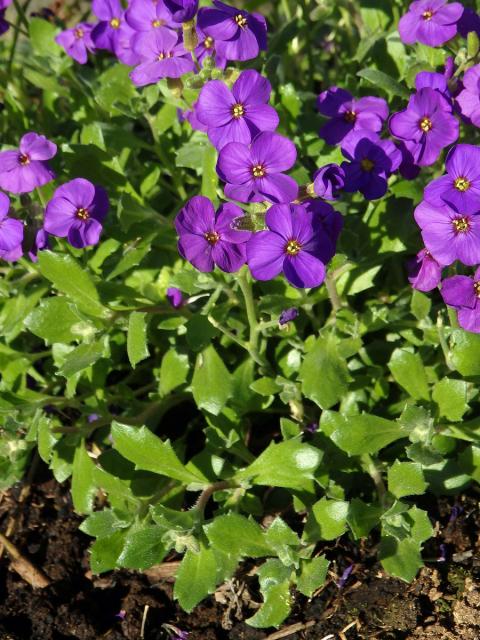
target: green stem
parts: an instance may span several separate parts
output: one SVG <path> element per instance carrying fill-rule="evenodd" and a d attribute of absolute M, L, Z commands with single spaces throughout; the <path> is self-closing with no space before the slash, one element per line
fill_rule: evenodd
<path fill-rule="evenodd" d="M 437 320 L 437 328 L 440 345 L 442 349 L 447 367 L 451 370 L 455 369 L 451 363 L 450 350 L 445 336 L 445 332 L 443 319 L 442 314 L 439 313 Z"/>
<path fill-rule="evenodd" d="M 329 272 L 326 277 L 325 282 L 326 287 L 332 306 L 335 315 L 342 307 L 342 302 L 337 290 L 335 280 L 332 274 Z"/>
<path fill-rule="evenodd" d="M 383 479 L 381 473 L 377 467 L 373 459 L 370 454 L 363 454 L 361 457 L 362 461 L 364 464 L 365 469 L 372 479 L 375 485 L 380 502 L 383 508 L 386 505 L 387 490 Z"/>

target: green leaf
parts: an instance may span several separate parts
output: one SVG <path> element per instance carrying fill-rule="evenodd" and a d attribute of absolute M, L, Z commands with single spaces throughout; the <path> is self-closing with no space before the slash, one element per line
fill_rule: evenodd
<path fill-rule="evenodd" d="M 214 201 L 217 199 L 218 175 L 216 169 L 217 157 L 217 151 L 213 146 L 209 146 L 205 151 L 203 158 L 203 170 L 201 191 L 202 195 Z"/>
<path fill-rule="evenodd" d="M 401 97 L 408 100 L 410 96 L 410 93 L 406 87 L 384 72 L 373 69 L 367 68 L 362 70 L 357 73 L 359 77 L 367 80 L 375 86 L 380 88 L 387 92 L 391 97 Z"/>
<path fill-rule="evenodd" d="M 432 397 L 438 406 L 440 416 L 444 417 L 453 422 L 459 422 L 469 407 L 467 403 L 467 394 L 468 386 L 466 382 L 462 380 L 458 380 L 445 377 L 440 381 L 435 384 Z"/>
<path fill-rule="evenodd" d="M 47 343 L 68 343 L 75 340 L 78 340 L 95 332 L 94 327 L 89 323 L 83 320 L 76 309 L 75 305 L 71 303 L 64 297 L 55 297 L 41 300 L 40 305 L 29 314 L 25 319 L 24 324 L 33 334 L 43 339 Z"/>
<path fill-rule="evenodd" d="M 29 19 L 29 25 L 28 25 L 32 47 L 35 53 L 40 56 L 52 56 L 57 57 L 61 54 L 62 50 L 60 46 L 55 43 L 55 36 L 58 30 L 53 23 L 41 18 L 34 17 Z"/>
<path fill-rule="evenodd" d="M 149 352 L 147 342 L 147 336 L 146 313 L 132 312 L 129 317 L 129 321 L 127 337 L 127 350 L 129 361 L 134 369 L 138 363 L 149 357 Z"/>
<path fill-rule="evenodd" d="M 188 470 L 175 453 L 169 441 L 163 441 L 144 426 L 140 428 L 113 422 L 111 431 L 115 449 L 119 451 L 123 456 L 135 464 L 137 469 L 149 471 L 174 479 L 187 484 L 191 483 L 203 485 L 209 481 L 200 474 L 195 474 Z"/>
<path fill-rule="evenodd" d="M 90 565 L 91 569 L 94 574 L 100 574 L 116 568 L 117 564 L 117 560 L 124 546 L 124 542 L 126 533 L 125 530 L 117 530 L 109 536 L 98 538 L 93 544 L 90 549 Z"/>
<path fill-rule="evenodd" d="M 162 562 L 167 552 L 162 542 L 162 530 L 157 526 L 140 523 L 130 528 L 126 535 L 123 548 L 116 562 L 117 566 L 131 569 L 144 570 Z"/>
<path fill-rule="evenodd" d="M 198 354 L 192 381 L 192 390 L 193 396 L 198 407 L 207 411 L 215 415 L 219 415 L 228 400 L 231 396 L 232 388 L 232 383 L 231 376 L 229 372 L 218 355 L 213 346 L 209 345 L 205 350 Z"/>
<path fill-rule="evenodd" d="M 298 440 L 291 439 L 278 443 L 271 443 L 266 450 L 261 453 L 253 463 L 236 474 L 238 480 L 252 478 L 255 484 L 290 488 L 304 489 L 309 480 L 313 479 L 315 471 L 320 463 L 322 454 L 319 450 L 310 445 L 304 444 Z"/>
<path fill-rule="evenodd" d="M 319 540 L 333 540 L 341 536 L 347 530 L 347 520 L 349 509 L 349 503 L 344 501 L 336 500 L 331 500 L 325 497 L 313 505 L 312 510 L 308 518 L 305 528 L 305 536 L 308 542 L 316 542 Z"/>
<path fill-rule="evenodd" d="M 267 377 L 263 377 L 257 380 L 256 380 L 249 385 L 250 389 L 256 393 L 262 396 L 268 396 L 277 394 L 281 390 L 281 386 L 277 384 L 275 380 Z"/>
<path fill-rule="evenodd" d="M 109 338 L 106 336 L 104 340 L 100 340 L 89 344 L 82 344 L 77 347 L 67 355 L 64 362 L 60 368 L 58 373 L 68 378 L 94 364 L 101 358 L 106 356 L 108 353 L 108 346 L 106 342 Z"/>
<path fill-rule="evenodd" d="M 254 616 L 246 620 L 249 625 L 256 628 L 278 627 L 286 618 L 290 613 L 292 602 L 292 598 L 290 592 L 290 582 L 287 580 L 281 583 L 273 585 L 264 595 L 264 603 Z"/>
<path fill-rule="evenodd" d="M 83 442 L 76 448 L 72 470 L 72 480 L 71 491 L 74 508 L 77 513 L 82 514 L 86 514 L 92 512 L 95 497 L 97 493 L 97 488 L 93 478 L 93 470 L 95 466 L 88 453 Z"/>
<path fill-rule="evenodd" d="M 295 532 L 278 516 L 272 523 L 265 533 L 265 538 L 268 543 L 283 565 L 288 566 L 293 566 L 298 567 L 299 562 L 298 557 L 298 549 L 300 546 L 300 540 Z"/>
<path fill-rule="evenodd" d="M 119 518 L 115 511 L 111 509 L 103 509 L 105 510 L 95 512 L 89 515 L 82 523 L 79 528 L 83 532 L 90 536 L 98 538 L 110 536 L 114 532 L 130 526 L 130 520 Z"/>
<path fill-rule="evenodd" d="M 67 295 L 74 300 L 80 310 L 89 315 L 97 317 L 105 317 L 108 312 L 100 302 L 97 290 L 93 282 L 85 269 L 80 267 L 73 257 L 65 254 L 60 254 L 49 251 L 40 251 L 38 258 L 38 265 L 42 275 L 50 281 L 58 290 Z"/>
<path fill-rule="evenodd" d="M 423 562 L 421 556 L 419 543 L 408 537 L 400 541 L 390 536 L 382 536 L 379 552 L 379 556 L 384 569 L 390 574 L 407 582 L 411 582 L 423 566 Z"/>
<path fill-rule="evenodd" d="M 358 498 L 354 498 L 350 504 L 347 520 L 349 526 L 356 540 L 367 537 L 372 529 L 379 524 L 382 511 L 382 507 L 368 504 Z"/>
<path fill-rule="evenodd" d="M 302 382 L 302 391 L 305 396 L 316 403 L 322 409 L 328 409 L 338 403 L 346 393 L 351 378 L 348 371 L 346 361 L 339 355 L 335 338 L 331 336 L 318 338 L 312 350 L 306 355 L 300 370 L 299 378 Z"/>
<path fill-rule="evenodd" d="M 417 353 L 412 353 L 403 349 L 395 349 L 390 359 L 388 366 L 396 382 L 402 386 L 408 393 L 412 397 L 418 400 L 428 400 L 430 399 L 428 382 L 421 358 Z"/>
<path fill-rule="evenodd" d="M 425 481 L 421 465 L 414 462 L 401 462 L 397 460 L 388 470 L 388 490 L 398 498 L 411 495 L 420 495 L 424 493 L 428 485 Z"/>
<path fill-rule="evenodd" d="M 303 594 L 309 598 L 313 596 L 314 592 L 324 584 L 326 578 L 329 565 L 329 561 L 323 556 L 319 556 L 311 559 L 303 560 L 302 559 L 300 572 L 297 578 L 297 589 Z"/>
<path fill-rule="evenodd" d="M 216 582 L 216 561 L 215 556 L 212 550 L 201 545 L 198 552 L 187 550 L 184 556 L 176 575 L 176 579 L 174 589 L 174 596 L 178 601 L 184 611 L 191 612 L 198 603 L 211 593 L 215 592 Z"/>
<path fill-rule="evenodd" d="M 218 516 L 209 524 L 203 527 L 212 547 L 218 549 L 223 552 L 238 558 L 245 557 L 262 557 L 272 554 L 270 546 L 267 542 L 263 531 L 259 525 L 254 521 L 238 514 L 232 512 L 226 515 Z"/>
<path fill-rule="evenodd" d="M 476 376 L 480 375 L 480 335 L 468 332 L 461 329 L 452 331 L 451 356 L 451 363 L 460 374 L 464 376 Z"/>
<path fill-rule="evenodd" d="M 178 353 L 177 349 L 172 348 L 163 356 L 160 369 L 159 388 L 160 395 L 166 395 L 186 382 L 189 370 L 189 363 L 188 356 L 183 354 Z"/>

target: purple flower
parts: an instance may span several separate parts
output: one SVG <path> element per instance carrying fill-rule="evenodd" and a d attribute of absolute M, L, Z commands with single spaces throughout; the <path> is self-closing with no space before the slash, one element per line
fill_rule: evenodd
<path fill-rule="evenodd" d="M 185 303 L 185 297 L 180 289 L 173 287 L 167 289 L 166 297 L 169 303 L 174 309 L 178 309 L 182 307 Z"/>
<path fill-rule="evenodd" d="M 425 200 L 415 209 L 415 219 L 422 231 L 422 237 L 426 248 L 435 260 L 441 264 L 447 266 L 459 259 L 463 264 L 470 266 L 480 263 L 480 212 L 469 214 L 461 214 L 454 210 L 446 204 L 442 205 L 432 205 Z"/>
<path fill-rule="evenodd" d="M 50 168 L 47 161 L 55 156 L 58 147 L 43 136 L 30 131 L 21 138 L 18 150 L 0 152 L 0 188 L 15 194 L 31 192 L 37 187 L 43 186 L 55 178 L 55 174 Z"/>
<path fill-rule="evenodd" d="M 247 245 L 247 261 L 253 277 L 259 280 L 271 280 L 283 272 L 287 280 L 294 286 L 298 288 L 313 288 L 322 284 L 325 277 L 325 254 L 330 251 L 330 240 L 324 232 L 321 217 L 309 211 L 302 205 L 273 205 L 267 212 L 265 221 L 269 230 L 257 232 L 252 236 Z"/>
<path fill-rule="evenodd" d="M 453 276 L 443 281 L 441 291 L 442 296 L 446 304 L 457 309 L 458 322 L 463 329 L 475 333 L 480 333 L 480 268 L 477 269 L 473 278 L 465 276 Z"/>
<path fill-rule="evenodd" d="M 271 92 L 271 86 L 269 81 L 254 70 L 247 70 L 242 72 L 230 90 L 226 84 L 219 80 L 212 80 L 204 86 L 199 96 L 196 109 L 198 119 L 208 127 L 208 136 L 213 145 L 219 150 L 230 142 L 239 142 L 248 145 L 261 131 L 275 131 L 279 123 L 279 119 L 275 109 L 268 104 Z"/>
<path fill-rule="evenodd" d="M 413 44 L 417 42 L 433 47 L 441 46 L 456 36 L 457 32 L 457 24 L 463 13 L 463 5 L 457 2 L 450 4 L 445 0 L 417 0 L 410 5 L 409 10 L 400 20 L 398 28 L 402 41 L 406 44 Z"/>
<path fill-rule="evenodd" d="M 201 122 L 199 120 L 197 116 L 196 105 L 198 103 L 194 103 L 192 111 L 183 111 L 179 110 L 179 121 L 182 122 L 186 121 L 190 123 L 192 129 L 207 133 L 208 127 Z"/>
<path fill-rule="evenodd" d="M 86 23 L 79 23 L 76 27 L 64 31 L 56 36 L 55 41 L 62 46 L 68 55 L 80 64 L 85 64 L 88 59 L 88 52 L 95 52 L 95 47 L 91 35 L 93 25 Z"/>
<path fill-rule="evenodd" d="M 476 146 L 467 144 L 459 144 L 449 151 L 446 161 L 446 168 L 447 174 L 431 182 L 425 189 L 424 197 L 430 204 L 440 206 L 446 203 L 458 212 L 464 214 L 475 213 L 480 210 L 480 148 Z"/>
<path fill-rule="evenodd" d="M 462 15 L 460 19 L 457 24 L 458 31 L 462 37 L 467 38 L 469 32 L 474 32 L 480 35 L 480 16 L 473 10 L 469 8 L 465 7 Z"/>
<path fill-rule="evenodd" d="M 226 145 L 220 152 L 217 167 L 217 171 L 222 179 L 226 182 L 225 193 L 227 197 L 243 202 L 260 202 L 265 200 L 275 203 L 291 202 L 298 196 L 298 186 L 294 179 L 282 173 L 291 168 L 295 164 L 297 155 L 295 145 L 288 139 L 272 132 L 265 132 L 258 135 L 253 141 L 250 147 L 244 144 L 233 142 Z"/>
<path fill-rule="evenodd" d="M 10 200 L 6 194 L 0 192 L 0 252 L 9 252 L 17 248 L 22 243 L 24 230 L 22 222 L 19 220 L 9 217 Z"/>
<path fill-rule="evenodd" d="M 439 286 L 441 279 L 442 267 L 431 255 L 428 250 L 422 249 L 415 258 L 411 259 L 408 263 L 409 277 L 409 281 L 413 288 L 419 291 L 428 292 Z"/>
<path fill-rule="evenodd" d="M 216 48 L 214 39 L 210 36 L 206 34 L 197 26 L 196 30 L 199 43 L 195 50 L 195 53 L 200 64 L 203 64 L 204 59 L 208 57 L 215 56 L 215 65 L 217 68 L 224 69 L 227 63 L 225 56 L 219 54 Z"/>
<path fill-rule="evenodd" d="M 91 35 L 93 41 L 96 48 L 100 49 L 104 49 L 114 53 L 119 33 L 122 27 L 125 23 L 123 10 L 119 0 L 93 0 L 92 7 L 92 11 L 99 20 L 98 24 L 94 26 Z"/>
<path fill-rule="evenodd" d="M 352 132 L 360 129 L 376 132 L 380 132 L 389 113 L 389 109 L 385 100 L 371 96 L 358 99 L 354 99 L 348 91 L 334 86 L 320 94 L 317 100 L 317 108 L 321 114 L 331 119 L 320 128 L 319 135 L 329 144 L 334 145 L 340 143 Z"/>
<path fill-rule="evenodd" d="M 192 21 L 198 10 L 199 0 L 164 0 L 165 5 L 172 15 L 175 22 L 182 23 Z"/>
<path fill-rule="evenodd" d="M 136 86 L 143 86 L 156 83 L 162 78 L 178 78 L 185 74 L 194 70 L 194 64 L 190 55 L 184 48 L 178 35 L 168 29 L 162 28 L 143 35 L 134 41 L 133 46 L 134 50 L 140 57 L 141 62 L 129 75 Z"/>
<path fill-rule="evenodd" d="M 137 32 L 132 29 L 126 22 L 118 31 L 114 45 L 114 52 L 119 61 L 126 65 L 131 66 L 138 64 L 141 60 L 140 56 L 134 51 L 133 46 L 134 39 L 137 37 Z"/>
<path fill-rule="evenodd" d="M 38 251 L 50 248 L 49 241 L 49 234 L 42 228 L 37 231 L 33 245 L 28 253 L 29 257 L 32 262 L 37 262 L 38 258 Z"/>
<path fill-rule="evenodd" d="M 397 146 L 399 150 L 402 155 L 402 161 L 399 168 L 399 172 L 401 176 L 407 180 L 412 180 L 419 176 L 420 170 L 421 170 L 419 166 L 415 164 L 414 157 L 411 149 L 415 150 L 414 149 L 414 144 L 403 142 L 405 141 L 397 141 Z"/>
<path fill-rule="evenodd" d="M 215 40 L 217 52 L 228 60 L 237 61 L 249 60 L 257 57 L 260 50 L 267 50 L 267 29 L 264 17 L 257 13 L 249 13 L 243 10 L 231 7 L 218 0 L 213 0 L 214 8 L 200 8 L 198 15 L 198 24 L 200 28 L 207 36 L 211 36 Z"/>
<path fill-rule="evenodd" d="M 173 19 L 171 14 L 165 5 L 164 0 L 158 0 L 154 2 L 151 0 L 132 0 L 125 14 L 125 19 L 129 26 L 137 32 L 148 32 L 163 27 L 169 27 L 174 28 L 178 26 Z"/>
<path fill-rule="evenodd" d="M 314 199 L 305 202 L 304 205 L 307 211 L 313 215 L 318 216 L 321 222 L 324 232 L 330 241 L 330 246 L 325 242 L 324 251 L 322 256 L 322 260 L 326 265 L 332 259 L 336 252 L 336 246 L 340 235 L 344 225 L 344 221 L 342 215 L 333 208 L 330 204 Z"/>
<path fill-rule="evenodd" d="M 293 307 L 285 310 L 281 312 L 279 319 L 279 325 L 282 327 L 295 320 L 299 316 L 299 312 L 297 308 Z"/>
<path fill-rule="evenodd" d="M 354 568 L 354 564 L 351 564 L 344 570 L 339 580 L 336 584 L 339 589 L 343 589 L 345 586 L 352 573 Z"/>
<path fill-rule="evenodd" d="M 438 158 L 443 148 L 453 143 L 458 139 L 459 131 L 459 123 L 451 111 L 451 104 L 437 91 L 430 88 L 425 88 L 412 95 L 407 108 L 393 115 L 390 120 L 390 130 L 392 135 L 404 141 L 407 147 L 412 154 L 415 164 L 425 166 L 433 164 Z"/>
<path fill-rule="evenodd" d="M 415 86 L 418 91 L 425 88 L 428 88 L 439 91 L 447 100 L 451 100 L 451 95 L 448 86 L 447 78 L 444 74 L 426 71 L 422 71 L 417 74 L 415 80 Z"/>
<path fill-rule="evenodd" d="M 8 262 L 15 262 L 19 260 L 23 255 L 23 251 L 22 244 L 20 244 L 10 251 L 0 251 L 0 259 L 4 260 Z"/>
<path fill-rule="evenodd" d="M 180 254 L 201 272 L 211 272 L 216 264 L 224 272 L 230 273 L 238 271 L 246 262 L 246 253 L 245 246 L 251 235 L 249 232 L 235 230 L 232 225 L 237 218 L 243 215 L 243 211 L 236 205 L 229 203 L 222 205 L 216 213 L 210 200 L 202 196 L 194 196 L 176 216 L 175 225 L 179 238 L 178 247 Z"/>
<path fill-rule="evenodd" d="M 109 202 L 107 194 L 103 188 L 95 185 L 85 179 L 77 178 L 57 188 L 45 211 L 44 230 L 57 237 L 67 237 L 69 243 L 76 248 L 83 248 L 98 243 L 102 228 L 102 222 L 108 212 Z"/>
<path fill-rule="evenodd" d="M 5 16 L 6 10 L 4 9 L 0 9 L 0 35 L 2 35 L 9 30 L 10 26 L 10 24 L 6 21 Z"/>
<path fill-rule="evenodd" d="M 461 115 L 469 120 L 475 126 L 480 127 L 480 65 L 476 65 L 466 71 L 463 77 L 463 89 L 459 94 L 456 99 Z"/>
<path fill-rule="evenodd" d="M 318 169 L 314 176 L 314 191 L 317 196 L 326 200 L 337 200 L 340 192 L 344 186 L 345 182 L 345 173 L 342 167 L 334 163 L 330 163 Z"/>
<path fill-rule="evenodd" d="M 342 167 L 345 173 L 345 184 L 344 188 L 346 192 L 352 192 L 359 191 L 369 200 L 381 198 L 387 192 L 389 176 L 400 167 L 402 155 L 393 142 L 386 140 L 381 140 L 377 134 L 369 131 L 358 131 L 348 136 L 342 145 L 342 152 L 349 162 L 343 162 Z"/>

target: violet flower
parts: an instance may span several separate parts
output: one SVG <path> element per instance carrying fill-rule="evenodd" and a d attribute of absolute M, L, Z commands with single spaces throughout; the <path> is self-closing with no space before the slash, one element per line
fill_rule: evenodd
<path fill-rule="evenodd" d="M 214 56 L 215 60 L 215 66 L 221 69 L 225 69 L 227 61 L 224 55 L 220 55 L 216 49 L 214 38 L 206 34 L 197 26 L 196 30 L 198 39 L 198 45 L 195 50 L 195 53 L 199 63 L 203 65 L 205 59 Z"/>
<path fill-rule="evenodd" d="M 81 178 L 77 178 L 61 186 L 55 190 L 53 197 L 47 205 L 45 213 L 44 226 L 45 231 L 57 237 L 67 237 L 69 243 L 76 248 L 81 248 L 97 244 L 102 230 L 102 223 L 108 211 L 109 203 L 107 194 L 103 188 Z"/>
<path fill-rule="evenodd" d="M 166 297 L 171 306 L 175 309 L 178 309 L 185 305 L 186 300 L 181 290 L 175 287 L 168 288 L 166 293 Z"/>
<path fill-rule="evenodd" d="M 393 115 L 390 120 L 390 130 L 393 136 L 404 141 L 412 155 L 416 164 L 423 166 L 431 165 L 437 160 L 443 148 L 453 143 L 458 139 L 459 131 L 459 123 L 451 111 L 451 104 L 437 91 L 430 88 L 425 88 L 412 95 L 407 108 Z"/>
<path fill-rule="evenodd" d="M 432 181 L 426 188 L 424 194 L 425 199 L 432 205 L 441 206 L 446 203 L 458 212 L 464 214 L 475 213 L 480 210 L 480 147 L 468 144 L 459 144 L 449 151 L 446 161 L 446 168 L 447 174 Z"/>
<path fill-rule="evenodd" d="M 377 134 L 369 131 L 358 131 L 348 136 L 342 145 L 342 152 L 349 162 L 343 162 L 341 166 L 345 173 L 345 180 L 344 191 L 349 192 L 360 191 L 366 199 L 371 200 L 383 197 L 388 190 L 388 177 L 399 168 L 403 156 L 391 140 L 381 140 Z"/>
<path fill-rule="evenodd" d="M 475 127 L 480 127 L 480 65 L 475 65 L 466 71 L 463 77 L 463 89 L 456 98 L 456 102 L 463 117 L 468 119 Z"/>
<path fill-rule="evenodd" d="M 178 247 L 180 254 L 201 272 L 211 272 L 216 265 L 223 271 L 229 273 L 238 271 L 246 262 L 246 252 L 245 245 L 251 236 L 250 232 L 234 230 L 232 225 L 237 218 L 243 215 L 243 211 L 236 205 L 232 203 L 223 204 L 216 213 L 212 203 L 208 198 L 201 196 L 194 196 L 179 213 L 175 220 L 175 226 L 179 236 Z"/>
<path fill-rule="evenodd" d="M 255 233 L 247 244 L 247 261 L 253 277 L 258 280 L 271 280 L 283 272 L 289 283 L 298 288 L 313 288 L 321 285 L 326 277 L 324 257 L 330 250 L 330 240 L 324 232 L 321 218 L 301 205 L 273 205 L 267 212 L 265 219 L 268 230 Z"/>
<path fill-rule="evenodd" d="M 297 319 L 299 315 L 299 312 L 297 308 L 293 307 L 294 308 L 288 308 L 281 312 L 279 319 L 279 325 L 282 327 L 293 321 Z"/>
<path fill-rule="evenodd" d="M 226 181 L 225 192 L 227 197 L 243 202 L 260 202 L 265 200 L 275 203 L 291 202 L 298 196 L 298 186 L 294 179 L 281 172 L 291 168 L 295 164 L 297 155 L 295 145 L 289 139 L 277 134 L 269 132 L 265 132 L 258 135 L 253 141 L 250 147 L 244 144 L 233 142 L 226 145 L 220 152 L 217 165 L 217 170 L 222 180 Z"/>
<path fill-rule="evenodd" d="M 318 169 L 314 175 L 314 191 L 317 196 L 325 200 L 333 201 L 338 199 L 341 191 L 345 183 L 345 173 L 343 168 L 333 162 Z"/>
<path fill-rule="evenodd" d="M 462 15 L 460 19 L 457 24 L 458 32 L 462 37 L 467 38 L 469 32 L 474 32 L 480 35 L 480 16 L 473 10 L 469 8 L 465 7 Z"/>
<path fill-rule="evenodd" d="M 443 281 L 441 291 L 442 296 L 446 304 L 456 309 L 459 325 L 466 330 L 475 333 L 480 333 L 480 268 L 478 268 L 475 273 L 473 278 L 465 276 L 453 276 Z"/>
<path fill-rule="evenodd" d="M 124 64 L 130 66 L 134 66 L 140 63 L 141 59 L 139 55 L 135 51 L 133 47 L 134 38 L 138 37 L 138 33 L 132 29 L 129 25 L 125 23 L 118 32 L 114 44 L 114 53 L 118 60 Z"/>
<path fill-rule="evenodd" d="M 434 89 L 440 92 L 446 100 L 450 101 L 452 97 L 448 85 L 447 77 L 443 74 L 434 72 L 422 71 L 416 75 L 415 82 L 416 91 L 426 88 Z"/>
<path fill-rule="evenodd" d="M 342 230 L 344 226 L 344 221 L 342 215 L 338 212 L 329 204 L 316 199 L 312 199 L 303 203 L 307 211 L 320 219 L 322 226 L 324 232 L 329 239 L 330 243 L 325 243 L 324 250 L 322 257 L 322 261 L 326 264 L 333 258 L 336 252 L 336 246 Z"/>
<path fill-rule="evenodd" d="M 462 3 L 454 2 L 449 5 L 448 0 L 417 0 L 412 2 L 407 13 L 400 19 L 398 28 L 402 41 L 406 44 L 413 44 L 417 42 L 433 47 L 441 46 L 456 36 L 458 28 L 457 24 L 462 16 L 464 9 Z"/>
<path fill-rule="evenodd" d="M 38 262 L 38 251 L 44 250 L 50 248 L 49 241 L 49 235 L 43 228 L 39 228 L 36 234 L 33 245 L 30 249 L 28 253 L 29 258 L 33 262 Z"/>
<path fill-rule="evenodd" d="M 184 48 L 180 38 L 177 34 L 167 29 L 157 29 L 134 41 L 133 46 L 134 50 L 140 57 L 141 63 L 129 74 L 135 86 L 144 86 L 150 84 L 154 84 L 163 78 L 178 78 L 185 74 L 194 70 L 194 64 L 190 55 Z"/>
<path fill-rule="evenodd" d="M 415 219 L 421 230 L 423 240 L 426 248 L 438 263 L 447 266 L 458 260 L 469 266 L 480 264 L 480 211 L 472 214 L 461 214 L 454 210 L 448 205 L 432 205 L 425 200 L 415 209 Z"/>
<path fill-rule="evenodd" d="M 99 20 L 98 24 L 94 26 L 91 35 L 93 41 L 96 48 L 108 50 L 112 53 L 115 53 L 116 42 L 121 29 L 125 25 L 124 12 L 119 0 L 93 0 L 92 5 L 92 11 Z"/>
<path fill-rule="evenodd" d="M 352 132 L 360 129 L 376 132 L 380 132 L 389 113 L 389 109 L 386 101 L 380 98 L 370 96 L 358 99 L 354 99 L 348 91 L 334 86 L 320 94 L 317 100 L 317 108 L 321 114 L 331 119 L 320 128 L 319 135 L 329 144 L 334 145 L 340 143 Z"/>
<path fill-rule="evenodd" d="M 352 573 L 354 568 L 354 564 L 351 564 L 344 570 L 340 578 L 336 584 L 339 589 L 343 589 L 345 586 Z"/>
<path fill-rule="evenodd" d="M 192 21 L 198 10 L 199 0 L 164 0 L 165 5 L 170 12 L 175 22 L 179 23 L 183 23 Z"/>
<path fill-rule="evenodd" d="M 6 9 L 0 9 L 0 35 L 2 35 L 8 31 L 10 27 L 9 23 L 5 18 Z"/>
<path fill-rule="evenodd" d="M 55 174 L 50 168 L 47 161 L 55 156 L 57 149 L 56 145 L 44 136 L 30 131 L 21 138 L 18 150 L 11 150 L 0 152 L 0 188 L 15 194 L 27 193 L 46 184 L 55 178 Z"/>
<path fill-rule="evenodd" d="M 257 13 L 252 13 L 229 6 L 218 0 L 213 0 L 214 8 L 206 7 L 199 10 L 197 21 L 200 28 L 207 36 L 211 36 L 215 41 L 217 51 L 221 56 L 233 61 L 244 61 L 256 58 L 261 50 L 267 50 L 267 30 L 265 18 Z"/>
<path fill-rule="evenodd" d="M 422 249 L 415 258 L 412 258 L 407 265 L 409 273 L 409 281 L 413 288 L 419 291 L 428 292 L 438 287 L 441 281 L 442 267 L 432 256 L 427 249 Z"/>
<path fill-rule="evenodd" d="M 22 222 L 14 218 L 9 217 L 10 201 L 7 195 L 0 192 L 0 251 L 7 253 L 17 248 L 23 241 L 24 228 Z"/>
<path fill-rule="evenodd" d="M 128 8 L 125 13 L 125 19 L 128 25 L 136 32 L 148 32 L 163 27 L 167 27 L 174 28 L 180 26 L 173 19 L 171 13 L 165 5 L 164 0 L 158 0 L 154 2 L 151 0 L 132 0 L 129 4 Z"/>
<path fill-rule="evenodd" d="M 0 259 L 9 262 L 15 262 L 19 260 L 23 255 L 23 248 L 21 243 L 13 249 L 9 251 L 0 251 Z"/>
<path fill-rule="evenodd" d="M 55 39 L 56 43 L 60 45 L 70 57 L 80 64 L 85 64 L 88 60 L 88 53 L 96 50 L 91 35 L 93 25 L 86 23 L 78 23 L 74 28 L 68 29 L 57 35 Z"/>
<path fill-rule="evenodd" d="M 268 104 L 271 93 L 271 86 L 269 81 L 254 70 L 247 70 L 242 72 L 230 90 L 226 84 L 219 80 L 213 80 L 204 85 L 197 102 L 196 111 L 198 119 L 208 127 L 208 136 L 213 145 L 220 150 L 230 142 L 239 142 L 248 145 L 254 137 L 263 131 L 275 131 L 279 123 L 279 118 L 274 108 Z"/>

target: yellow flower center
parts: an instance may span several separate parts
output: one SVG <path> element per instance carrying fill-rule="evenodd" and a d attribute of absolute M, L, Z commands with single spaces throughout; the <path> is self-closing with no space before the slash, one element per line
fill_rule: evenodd
<path fill-rule="evenodd" d="M 344 120 L 349 123 L 355 123 L 357 115 L 353 110 L 349 110 L 345 112 L 344 116 Z"/>
<path fill-rule="evenodd" d="M 30 159 L 28 155 L 26 154 L 20 154 L 19 157 L 19 161 L 22 166 L 25 166 L 29 164 L 30 163 Z"/>
<path fill-rule="evenodd" d="M 76 212 L 76 217 L 81 220 L 85 221 L 89 219 L 90 217 L 89 211 L 87 209 L 83 208 L 79 208 Z"/>
<path fill-rule="evenodd" d="M 265 176 L 266 174 L 266 170 L 264 166 L 260 164 L 257 164 L 252 167 L 251 171 L 254 178 L 261 178 Z"/>
<path fill-rule="evenodd" d="M 452 222 L 454 229 L 455 233 L 459 234 L 460 233 L 465 233 L 469 231 L 470 227 L 470 222 L 468 218 L 464 217 L 460 217 L 452 220 Z"/>
<path fill-rule="evenodd" d="M 119 18 L 115 18 L 117 17 L 110 19 L 110 25 L 113 29 L 117 29 L 119 28 L 121 23 Z"/>
<path fill-rule="evenodd" d="M 239 103 L 236 104 L 232 106 L 231 112 L 233 117 L 238 119 L 239 118 L 245 115 L 245 109 L 243 105 Z"/>
<path fill-rule="evenodd" d="M 209 49 L 213 48 L 214 44 L 214 41 L 212 37 L 208 36 L 207 36 L 204 41 L 204 47 L 207 49 Z"/>
<path fill-rule="evenodd" d="M 208 232 L 204 234 L 204 237 L 210 245 L 214 246 L 220 239 L 219 233 L 215 232 Z"/>
<path fill-rule="evenodd" d="M 83 29 L 78 27 L 74 31 L 74 35 L 76 39 L 80 39 L 84 37 L 84 31 Z"/>
<path fill-rule="evenodd" d="M 476 297 L 479 298 L 480 298 L 480 281 L 478 281 L 474 283 L 474 288 Z"/>
<path fill-rule="evenodd" d="M 363 171 L 370 172 L 374 169 L 375 165 L 369 158 L 364 158 L 360 163 L 361 167 Z"/>
<path fill-rule="evenodd" d="M 288 242 L 285 248 L 285 252 L 289 255 L 292 256 L 296 256 L 301 250 L 301 244 L 296 240 L 291 239 L 293 240 L 288 241 Z"/>
<path fill-rule="evenodd" d="M 465 177 L 458 177 L 454 182 L 454 186 L 458 191 L 463 192 L 467 191 L 470 188 L 471 184 Z"/>
<path fill-rule="evenodd" d="M 431 131 L 433 127 L 432 121 L 427 117 L 425 117 L 420 120 L 419 125 L 420 130 L 421 130 L 425 133 L 427 133 Z"/>
<path fill-rule="evenodd" d="M 173 57 L 173 53 L 171 52 L 162 52 L 158 54 L 158 60 L 162 60 L 171 58 Z"/>
<path fill-rule="evenodd" d="M 234 19 L 237 25 L 243 29 L 245 29 L 247 27 L 248 21 L 247 23 L 247 19 L 244 15 L 240 14 L 237 14 Z"/>
<path fill-rule="evenodd" d="M 156 19 L 152 21 L 152 25 L 155 29 L 156 28 L 163 26 L 165 23 L 165 21 L 158 19 Z"/>
<path fill-rule="evenodd" d="M 427 10 L 423 12 L 422 16 L 425 21 L 427 21 L 431 19 L 433 17 L 434 13 L 432 10 Z"/>

